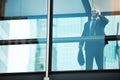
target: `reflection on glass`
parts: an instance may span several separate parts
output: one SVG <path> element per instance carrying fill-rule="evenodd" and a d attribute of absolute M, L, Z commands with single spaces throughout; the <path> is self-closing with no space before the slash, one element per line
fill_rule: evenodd
<path fill-rule="evenodd" d="M 8 50 L 8 47 L 6 46 L 0 46 L 0 72 L 6 72 L 8 63 L 7 59 L 8 61 L 8 52 L 7 54 Z"/>
<path fill-rule="evenodd" d="M 0 53 L 1 51 L 0 56 L 0 73 L 6 73 L 21 72 L 32 72 L 41 71 L 45 71 L 45 63 L 46 49 L 46 45 L 44 44 L 39 45 L 39 44 L 37 45 L 14 45 L 4 46 L 0 46 Z"/>

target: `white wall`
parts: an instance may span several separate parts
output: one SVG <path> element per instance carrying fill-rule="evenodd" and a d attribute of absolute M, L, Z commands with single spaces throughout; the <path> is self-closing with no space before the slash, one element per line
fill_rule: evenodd
<path fill-rule="evenodd" d="M 96 7 L 99 8 L 102 12 L 106 11 L 104 12 L 109 11 L 107 12 L 112 11 L 120 11 L 120 0 L 89 0 L 90 3 L 92 7 Z"/>
<path fill-rule="evenodd" d="M 26 16 L 33 15 L 43 15 L 47 14 L 47 0 L 8 0 L 6 4 L 6 8 L 5 13 L 6 16 L 24 16 L 28 15 Z M 81 0 L 53 0 L 54 2 L 54 14 L 64 14 L 79 13 L 83 13 L 85 12 L 83 6 L 81 2 Z"/>

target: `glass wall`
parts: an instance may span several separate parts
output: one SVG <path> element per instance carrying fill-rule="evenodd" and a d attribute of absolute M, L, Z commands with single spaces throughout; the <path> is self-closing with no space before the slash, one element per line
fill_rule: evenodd
<path fill-rule="evenodd" d="M 5 2 L 5 6 L 1 6 L 5 8 L 4 13 L 5 20 L 0 20 L 0 73 L 5 73 L 24 72 L 32 72 L 41 71 L 45 71 L 45 65 L 46 47 L 46 37 L 47 21 L 46 17 L 47 13 L 47 0 L 35 0 L 37 1 L 31 0 L 6 0 Z M 32 44 L 31 40 L 35 40 L 36 41 L 35 43 L 33 42 Z M 29 40 L 29 41 L 26 40 L 30 39 Z M 29 44 L 26 44 L 27 43 Z"/>
<path fill-rule="evenodd" d="M 83 31 L 84 25 L 87 20 L 87 17 L 73 17 L 69 18 L 60 18 L 54 19 L 53 28 L 53 38 L 58 38 L 55 43 L 53 41 L 53 46 L 55 50 L 55 53 L 53 49 L 52 64 L 57 66 L 52 66 L 52 71 L 65 71 L 82 70 L 87 70 L 85 69 L 86 65 L 86 62 L 84 65 L 80 66 L 77 59 L 78 57 L 79 47 L 79 43 L 82 38 L 81 37 Z M 116 51 L 116 41 L 108 41 L 108 45 L 107 43 L 105 47 L 104 46 L 103 61 L 103 66 L 105 70 L 110 69 L 119 69 L 119 65 L 118 61 L 119 61 Z M 120 20 L 120 16 L 105 16 L 108 18 L 109 22 L 106 26 L 105 28 L 105 32 L 106 36 L 112 35 L 116 35 L 117 31 L 117 23 L 120 23 L 119 18 Z M 93 70 L 98 70 L 96 63 L 94 58 L 93 66 Z M 92 39 L 94 40 L 98 37 L 101 41 L 102 37 L 100 36 L 98 36 Z M 84 59 L 86 58 L 86 54 L 84 49 L 83 52 Z M 119 32 L 118 35 L 120 33 L 120 29 L 119 28 Z M 92 44 L 91 47 L 93 47 Z M 120 44 L 119 41 L 118 43 Z M 89 37 L 88 38 L 89 40 Z"/>
<path fill-rule="evenodd" d="M 41 71 L 45 71 L 45 65 L 46 47 L 46 19 L 23 19 L 21 20 L 8 20 L 0 21 L 1 38 L 0 40 L 11 40 L 16 40 L 12 43 L 15 43 L 16 45 L 9 45 L 11 42 L 9 41 L 7 46 L 6 44 L 5 46 L 4 43 L 0 47 L 0 52 L 1 50 L 0 57 L 0 71 L 1 73 L 5 72 L 28 72 Z M 18 39 L 38 39 L 38 40 L 40 44 L 24 44 L 25 42 L 24 40 L 20 43 L 23 45 L 17 45 L 17 43 L 18 43 L 17 40 L 20 40 Z M 42 43 L 41 41 L 42 39 Z"/>
<path fill-rule="evenodd" d="M 61 1 L 55 0 L 53 6 L 53 15 L 58 15 L 56 19 L 55 17 L 53 20 L 53 37 L 52 35 L 53 41 L 53 49 L 54 49 L 52 53 L 52 71 L 72 71 L 91 70 L 104 70 L 115 69 L 119 69 L 119 59 L 116 50 L 116 41 L 107 41 L 105 40 L 105 36 L 109 36 L 116 35 L 118 30 L 118 36 L 119 34 L 119 29 L 117 29 L 118 24 L 120 24 L 120 16 L 113 13 L 118 10 L 118 14 L 120 9 L 118 3 L 116 6 L 112 3 L 116 1 L 110 0 L 106 0 L 106 2 L 102 1 L 103 0 L 98 1 L 92 0 L 74 0 L 76 1 L 71 0 L 68 4 L 67 0 L 65 1 Z M 97 27 L 94 27 L 94 30 L 96 30 L 92 35 L 90 34 L 92 31 L 90 32 L 92 24 L 91 11 L 92 8 L 98 9 L 96 8 L 100 9 L 98 11 L 99 16 L 97 16 L 95 25 L 97 25 Z M 105 4 L 104 6 L 102 5 L 106 3 L 108 3 L 107 7 Z M 107 14 L 111 16 L 107 16 L 104 14 Z M 63 5 L 58 5 L 58 4 L 62 4 Z M 85 13 L 83 16 L 82 13 Z M 118 44 L 120 43 L 118 42 L 117 42 Z M 118 7 L 116 8 L 113 7 Z M 82 49 L 81 47 L 82 45 Z"/>
<path fill-rule="evenodd" d="M 69 17 L 67 18 L 54 18 L 53 23 L 53 39 L 52 58 L 52 71 L 66 71 L 81 70 L 85 70 L 86 63 L 85 65 L 80 66 L 77 60 L 79 48 L 79 38 L 81 41 L 81 36 L 83 31 L 84 25 L 87 20 L 87 17 Z M 41 71 L 45 71 L 45 65 L 46 47 L 46 43 L 45 41 L 38 44 L 28 44 L 16 45 L 0 46 L 1 47 L 1 51 L 0 55 L 1 55 L 0 59 L 1 63 L 1 72 L 28 72 Z M 32 19 L 26 20 L 22 19 L 24 20 L 8 20 L 0 21 L 1 23 L 1 40 L 22 39 L 34 39 L 45 40 L 46 38 L 46 19 Z M 116 50 L 116 41 L 108 41 L 108 44 L 105 46 L 104 51 L 104 69 L 119 69 L 119 65 L 118 62 L 119 60 L 115 50 Z M 116 35 L 117 27 L 117 22 L 119 22 L 119 20 L 120 16 L 106 16 L 109 20 L 109 22 L 105 28 L 105 30 L 106 36 L 111 35 Z M 97 66 L 95 61 L 94 59 L 93 70 L 97 70 Z M 85 53 L 85 49 L 83 52 L 84 58 L 86 57 Z M 9 35 L 5 35 L 8 33 L 9 33 Z M 7 29 L 4 28 L 8 27 L 7 28 Z"/>
<path fill-rule="evenodd" d="M 46 46 L 47 24 L 47 0 L 13 0 L 11 3 L 11 0 L 7 0 L 5 8 L 5 17 L 7 17 L 12 20 L 0 20 L 0 73 L 4 73 L 25 72 L 44 72 L 45 70 L 46 50 Z M 119 56 L 117 50 L 119 51 L 119 48 L 120 42 L 115 40 L 113 41 L 105 41 L 105 36 L 85 36 L 83 37 L 82 35 L 85 29 L 85 24 L 88 20 L 90 16 L 89 15 L 88 16 L 86 11 L 90 11 L 87 9 L 90 8 L 93 4 L 91 0 L 88 0 L 90 6 L 87 6 L 87 7 L 83 4 L 88 3 L 81 0 L 54 0 L 53 6 L 54 6 L 53 10 L 52 41 L 52 54 L 50 55 L 51 59 L 50 63 L 51 65 L 50 70 L 53 71 L 85 71 L 87 66 L 87 57 L 86 49 L 90 51 L 94 51 L 97 45 L 97 41 L 105 42 L 105 44 L 102 57 L 103 63 L 99 65 L 104 67 L 100 70 L 120 69 L 120 63 Z M 102 12 L 109 21 L 107 25 L 105 26 L 104 31 L 107 37 L 108 36 L 119 35 L 120 33 L 120 28 L 118 28 L 118 27 L 120 23 L 120 16 L 118 15 L 112 14 L 105 12 L 107 8 L 108 10 L 106 11 L 112 10 L 107 7 L 102 11 Z M 80 50 L 80 46 L 83 41 L 96 41 L 96 43 L 92 43 L 89 48 L 85 48 L 86 46 L 85 44 L 83 45 L 82 50 Z M 99 70 L 98 67 L 99 60 L 97 63 L 95 58 L 93 58 L 93 66 L 91 70 Z M 85 61 L 83 65 L 79 65 L 79 52 L 82 51 L 83 55 L 81 56 L 83 57 Z M 34 43 L 30 43 L 26 44 L 26 39 L 36 40 L 39 42 Z M 19 40 L 22 40 L 20 45 L 19 43 L 18 45 Z M 22 17 L 23 16 L 27 19 L 21 19 Z M 101 31 L 101 27 L 97 29 Z M 99 47 L 96 51 L 101 49 Z M 100 52 L 99 50 L 96 54 Z M 96 7 L 100 7 L 99 5 Z M 97 4 L 96 0 L 95 3 Z M 99 8 L 102 9 L 103 7 Z M 110 3 L 109 6 L 111 6 Z M 15 18 L 17 17 L 18 19 Z M 118 30 L 118 35 L 117 33 Z M 6 42 L 8 43 L 3 43 Z M 96 56 L 97 57 L 100 55 Z"/>

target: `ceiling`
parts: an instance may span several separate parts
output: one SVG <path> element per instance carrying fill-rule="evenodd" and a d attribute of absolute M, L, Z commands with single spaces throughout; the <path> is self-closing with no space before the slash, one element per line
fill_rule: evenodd
<path fill-rule="evenodd" d="M 92 7 L 96 7 L 96 8 L 100 9 L 101 12 L 109 12 L 120 11 L 120 7 L 119 3 L 120 5 L 120 0 L 54 0 L 54 9 L 53 10 L 55 14 L 63 14 L 68 13 L 66 14 L 71 13 L 85 13 L 89 12 Z"/>
<path fill-rule="evenodd" d="M 90 11 L 86 9 L 89 9 L 93 7 L 97 7 L 96 8 L 100 9 L 101 12 L 109 12 L 116 11 L 120 11 L 120 0 L 54 0 L 54 13 L 58 14 L 63 13 L 85 13 L 85 11 Z"/>
<path fill-rule="evenodd" d="M 54 4 L 53 2 L 53 14 L 77 14 L 75 13 L 79 14 L 77 13 L 82 14 L 87 14 L 85 13 L 89 14 L 91 12 L 91 8 L 94 7 L 98 8 L 99 10 L 100 8 L 100 11 L 105 13 L 118 12 L 116 13 L 120 15 L 120 0 L 53 0 Z M 19 16 L 34 15 L 46 15 L 47 13 L 47 0 L 7 0 L 5 13 L 6 16 Z"/>

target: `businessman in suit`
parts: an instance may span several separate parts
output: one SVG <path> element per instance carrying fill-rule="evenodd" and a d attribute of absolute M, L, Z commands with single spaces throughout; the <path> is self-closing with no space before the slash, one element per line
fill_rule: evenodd
<path fill-rule="evenodd" d="M 105 34 L 104 29 L 107 23 L 108 23 L 108 19 L 101 15 L 100 11 L 98 9 L 94 8 L 91 10 L 91 20 L 89 20 L 85 23 L 83 32 L 81 37 L 87 37 L 85 38 L 90 37 L 91 37 L 92 40 L 88 40 L 80 41 L 79 45 L 79 49 L 78 60 L 79 64 L 82 65 L 83 65 L 84 61 L 83 59 L 81 60 L 79 56 L 79 54 L 82 55 L 83 53 L 82 54 L 83 50 L 82 52 L 83 44 L 84 46 L 85 53 L 86 61 L 85 59 L 86 63 L 86 70 L 92 70 L 93 66 L 93 61 L 95 58 L 95 61 L 99 70 L 103 69 L 103 57 L 105 42 L 105 40 L 98 40 L 92 39 L 92 37 L 96 37 L 103 36 L 104 38 Z M 82 60 L 82 64 L 81 63 Z"/>

